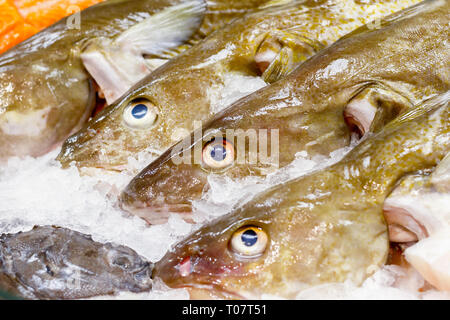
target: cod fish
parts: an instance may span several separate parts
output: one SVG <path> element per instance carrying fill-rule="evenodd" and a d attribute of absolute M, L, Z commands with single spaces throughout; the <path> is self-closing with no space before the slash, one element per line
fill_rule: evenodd
<path fill-rule="evenodd" d="M 200 199 L 209 186 L 208 177 L 215 176 L 238 180 L 248 177 L 264 178 L 291 163 L 299 152 L 306 152 L 309 157 L 320 156 L 350 145 L 354 131 L 361 136 L 379 130 L 384 124 L 417 105 L 426 98 L 449 90 L 449 63 L 450 59 L 448 22 L 450 18 L 449 1 L 423 1 L 381 21 L 381 28 L 369 30 L 367 26 L 357 30 L 317 54 L 305 62 L 287 77 L 240 100 L 218 114 L 202 128 L 196 130 L 187 138 L 172 147 L 136 176 L 121 194 L 120 201 L 123 209 L 137 215 L 154 224 L 164 222 L 171 213 L 177 213 L 187 220 L 191 219 L 192 201 Z"/>
<path fill-rule="evenodd" d="M 104 295 L 112 295 L 122 291 L 140 292 L 149 291 L 152 287 L 151 273 L 153 265 L 147 262 L 130 248 L 109 243 L 104 244 L 93 241 L 91 237 L 68 229 L 50 226 L 36 226 L 31 231 L 14 234 L 5 234 L 0 236 L 0 288 L 14 295 L 28 299 L 78 299 Z"/>
<path fill-rule="evenodd" d="M 384 204 L 384 213 L 389 226 L 389 235 L 390 241 L 408 244 L 408 248 L 404 252 L 405 259 L 431 284 L 439 290 L 450 291 L 450 160 L 450 154 L 447 155 L 432 172 L 425 172 L 408 176 L 401 180 L 396 188 L 386 200 Z"/>
<path fill-rule="evenodd" d="M 254 298 L 263 293 L 292 299 L 299 291 L 326 283 L 340 283 L 348 281 L 358 285 L 384 265 L 388 259 L 389 241 L 387 226 L 383 214 L 383 203 L 395 186 L 397 181 L 407 174 L 427 170 L 437 165 L 450 150 L 450 91 L 391 121 L 378 133 L 366 137 L 338 163 L 267 190 L 240 207 L 200 228 L 174 247 L 155 265 L 154 278 L 160 278 L 170 287 L 187 287 L 193 297 L 222 297 Z"/>
<path fill-rule="evenodd" d="M 79 13 L 66 18 L 21 43 L 0 56 L 0 161 L 13 156 L 38 156 L 46 153 L 79 129 L 91 115 L 96 101 L 95 78 L 109 102 L 121 95 L 142 77 L 152 71 L 156 60 L 161 64 L 193 41 L 197 41 L 234 17 L 240 15 L 264 2 L 253 0 L 240 1 L 166 0 L 110 0 L 91 7 Z M 107 66 L 105 60 L 98 59 L 95 48 L 105 51 L 106 42 L 114 53 L 113 65 Z M 102 76 L 114 82 L 117 88 L 103 88 Z"/>
<path fill-rule="evenodd" d="M 67 168 L 73 161 L 77 167 L 123 171 L 129 159 L 141 152 L 158 156 L 179 140 L 188 135 L 195 127 L 196 122 L 203 122 L 234 101 L 289 74 L 296 66 L 349 32 L 372 20 L 380 18 L 419 2 L 414 0 L 359 1 L 347 0 L 305 1 L 292 1 L 282 6 L 271 6 L 246 15 L 225 26 L 149 75 L 109 108 L 98 115 L 81 130 L 66 141 L 57 159 Z"/>

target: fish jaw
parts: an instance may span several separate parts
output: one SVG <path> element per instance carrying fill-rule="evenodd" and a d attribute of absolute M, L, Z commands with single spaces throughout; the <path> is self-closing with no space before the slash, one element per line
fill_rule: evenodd
<path fill-rule="evenodd" d="M 79 167 L 89 167 L 91 163 L 100 163 L 100 150 L 90 147 L 90 139 L 99 139 L 100 137 L 96 132 L 92 131 L 83 131 L 83 129 L 70 137 L 63 143 L 62 148 L 56 159 L 56 160 L 60 162 L 63 168 L 67 168 L 74 163 Z M 102 166 L 102 168 L 106 168 L 106 166 Z"/>
<path fill-rule="evenodd" d="M 203 191 L 207 186 L 207 174 L 199 168 L 192 169 L 191 165 L 183 164 L 176 164 L 172 162 L 171 153 L 171 148 L 158 159 L 152 163 L 131 181 L 122 193 L 119 200 L 121 208 L 126 211 L 142 218 L 151 224 L 159 224 L 167 222 L 168 217 L 173 214 L 178 215 L 188 222 L 193 222 L 192 213 L 192 201 L 201 198 Z"/>
<path fill-rule="evenodd" d="M 215 280 L 211 283 L 210 279 L 201 279 L 201 272 L 211 273 L 209 268 L 205 268 L 206 264 L 200 256 L 188 256 L 180 261 L 177 259 L 172 259 L 167 256 L 157 263 L 162 267 L 155 267 L 153 274 L 153 278 L 161 279 L 165 284 L 174 289 L 182 288 L 187 289 L 191 300 L 207 300 L 230 299 L 241 299 L 244 297 L 237 292 L 233 292 L 225 289 L 219 281 Z"/>

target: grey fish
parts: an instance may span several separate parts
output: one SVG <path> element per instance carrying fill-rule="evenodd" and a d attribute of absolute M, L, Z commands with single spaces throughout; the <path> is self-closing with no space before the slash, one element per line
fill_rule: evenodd
<path fill-rule="evenodd" d="M 14 234 L 5 234 L 0 236 L 0 288 L 10 294 L 28 299 L 77 299 L 103 295 L 114 295 L 121 291 L 141 292 L 148 291 L 152 288 L 151 274 L 153 265 L 146 261 L 134 251 L 127 247 L 108 243 L 104 244 L 93 241 L 90 236 L 69 229 L 47 226 L 36 226 L 31 231 Z"/>

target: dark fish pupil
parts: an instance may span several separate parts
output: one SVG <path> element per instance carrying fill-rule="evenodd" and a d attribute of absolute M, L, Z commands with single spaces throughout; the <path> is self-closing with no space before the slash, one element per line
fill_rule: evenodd
<path fill-rule="evenodd" d="M 257 242 L 258 238 L 258 237 L 255 231 L 251 230 L 247 230 L 242 234 L 241 238 L 244 244 L 249 247 L 254 245 Z"/>
<path fill-rule="evenodd" d="M 132 110 L 132 114 L 136 119 L 140 119 L 144 117 L 147 113 L 148 109 L 144 104 L 139 104 L 135 106 L 134 106 Z"/>
<path fill-rule="evenodd" d="M 212 158 L 216 161 L 223 161 L 226 157 L 226 150 L 223 146 L 219 145 L 217 145 L 213 147 L 210 154 Z"/>

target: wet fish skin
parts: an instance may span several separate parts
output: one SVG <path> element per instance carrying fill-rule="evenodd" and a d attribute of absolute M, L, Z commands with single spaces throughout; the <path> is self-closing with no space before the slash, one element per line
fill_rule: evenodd
<path fill-rule="evenodd" d="M 120 1 L 105 2 L 84 10 L 81 14 L 81 29 L 68 28 L 70 17 L 64 19 L 11 49 L 0 57 L 0 158 L 28 155 L 37 156 L 45 153 L 79 127 L 89 116 L 94 106 L 95 96 L 89 77 L 82 65 L 79 55 L 84 42 L 90 38 L 101 36 L 115 36 L 136 22 L 137 16 L 141 13 L 157 9 L 164 1 Z M 165 1 L 165 3 L 175 3 L 175 1 Z"/>
<path fill-rule="evenodd" d="M 88 45 L 96 39 L 115 39 L 126 31 L 168 8 L 190 3 L 199 10 L 204 9 L 193 17 L 192 22 L 192 35 L 183 46 L 168 49 L 179 50 L 190 45 L 189 41 L 197 41 L 228 21 L 264 2 L 255 0 L 241 1 L 223 1 L 205 2 L 201 0 L 110 0 L 83 10 L 80 14 L 80 29 L 74 24 L 77 20 L 69 16 L 16 46 L 0 56 L 0 161 L 15 156 L 39 156 L 46 153 L 81 128 L 92 113 L 95 101 L 95 92 L 91 75 L 87 71 L 80 57 Z M 171 56 L 177 53 L 172 51 Z"/>
<path fill-rule="evenodd" d="M 277 33 L 281 30 L 294 33 L 293 38 L 307 47 L 317 46 L 317 50 L 329 45 L 343 35 L 373 18 L 380 17 L 419 1 L 375 1 L 361 2 L 329 0 L 325 1 L 300 1 L 280 7 L 274 7 L 250 14 L 217 31 L 208 38 L 172 60 L 154 72 L 132 89 L 116 103 L 99 115 L 76 134 L 67 139 L 58 158 L 65 168 L 74 162 L 76 166 L 83 168 L 98 168 L 122 171 L 128 162 L 128 158 L 147 150 L 155 155 L 159 155 L 194 128 L 194 121 L 207 121 L 216 111 L 214 97 L 224 91 L 228 80 L 232 84 L 236 75 L 252 77 L 265 85 L 259 76 L 260 72 L 256 65 L 255 58 L 262 44 L 273 40 L 277 41 Z M 130 128 L 124 121 L 123 114 L 134 101 L 144 101 L 156 109 L 157 119 L 152 126 L 141 129 Z M 265 103 L 262 97 L 258 103 Z M 220 102 L 217 108 L 224 107 Z M 177 132 L 183 133 L 180 138 Z"/>
<path fill-rule="evenodd" d="M 155 264 L 154 277 L 159 277 L 170 287 L 187 287 L 191 292 L 191 298 L 209 295 L 253 298 L 263 293 L 292 299 L 299 290 L 322 284 L 349 281 L 359 284 L 386 263 L 389 247 L 387 226 L 383 216 L 383 202 L 397 183 L 406 174 L 435 167 L 450 149 L 450 121 L 449 94 L 427 103 L 392 122 L 379 133 L 368 136 L 339 162 L 329 167 L 290 181 L 262 193 L 244 205 L 200 228 L 170 250 L 162 260 Z M 233 246 L 232 239 L 236 231 L 251 226 L 257 226 L 268 238 L 267 244 L 259 256 L 246 257 Z"/>
<path fill-rule="evenodd" d="M 4 234 L 0 236 L 0 287 L 11 294 L 28 299 L 78 299 L 104 295 L 112 295 L 122 291 L 141 292 L 150 290 L 152 286 L 151 274 L 153 265 L 147 262 L 130 248 L 109 243 L 104 244 L 93 241 L 90 236 L 68 229 L 50 226 L 36 226 L 31 231 L 14 234 Z"/>
<path fill-rule="evenodd" d="M 289 76 L 240 100 L 218 114 L 203 127 L 203 134 L 196 138 L 195 131 L 185 142 L 181 142 L 172 147 L 135 177 L 121 194 L 121 202 L 124 209 L 141 217 L 152 223 L 159 223 L 172 213 L 178 213 L 189 221 L 192 201 L 200 199 L 208 186 L 207 176 L 215 175 L 238 179 L 254 176 L 262 177 L 278 168 L 269 164 L 234 163 L 225 169 L 216 171 L 200 163 L 175 164 L 174 158 L 178 157 L 178 149 L 190 154 L 197 148 L 202 149 L 209 141 L 209 132 L 218 133 L 226 138 L 226 130 L 268 130 L 268 150 L 271 150 L 270 139 L 273 130 L 279 130 L 279 169 L 294 161 L 296 152 L 307 151 L 309 156 L 327 155 L 332 151 L 349 145 L 352 133 L 343 116 L 344 110 L 360 96 L 366 97 L 365 91 L 372 92 L 381 101 L 371 130 L 375 131 L 400 113 L 411 108 L 426 97 L 449 90 L 449 48 L 446 40 L 449 36 L 447 25 L 449 18 L 449 3 L 444 1 L 426 1 L 391 17 L 382 29 L 374 30 L 359 30 L 351 37 L 346 37 L 320 52 L 304 63 Z M 249 150 L 248 143 L 245 148 L 247 160 Z"/>

